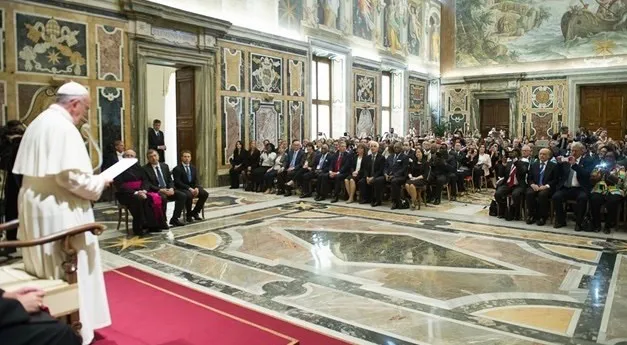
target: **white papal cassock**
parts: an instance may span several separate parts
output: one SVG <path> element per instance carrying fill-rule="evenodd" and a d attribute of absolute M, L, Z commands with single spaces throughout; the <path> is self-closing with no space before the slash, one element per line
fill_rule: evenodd
<path fill-rule="evenodd" d="M 105 183 L 104 179 L 98 175 L 93 175 L 91 161 L 80 133 L 73 123 L 70 114 L 61 106 L 54 104 L 36 118 L 28 127 L 23 137 L 17 156 L 13 173 L 24 175 L 22 187 L 19 194 L 19 225 L 18 238 L 25 240 L 40 238 L 72 227 L 94 222 L 94 217 L 90 200 L 97 200 L 103 191 Z M 73 246 L 78 249 L 77 261 L 78 267 L 77 276 L 79 291 L 79 304 L 83 343 L 88 344 L 92 342 L 94 335 L 94 330 L 108 326 L 111 322 L 97 237 L 89 233 L 74 238 Z M 62 242 L 23 249 L 23 257 L 26 270 L 40 278 L 57 279 L 64 277 L 63 265 Z"/>

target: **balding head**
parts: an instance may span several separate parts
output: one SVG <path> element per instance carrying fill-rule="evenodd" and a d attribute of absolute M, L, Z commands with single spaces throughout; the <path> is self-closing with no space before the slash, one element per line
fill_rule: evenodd
<path fill-rule="evenodd" d="M 549 160 L 553 154 L 551 150 L 547 148 L 544 148 L 539 151 L 539 157 L 540 161 L 545 162 Z"/>
<path fill-rule="evenodd" d="M 136 158 L 136 152 L 134 150 L 128 149 L 130 150 L 126 150 L 123 154 L 123 158 Z"/>

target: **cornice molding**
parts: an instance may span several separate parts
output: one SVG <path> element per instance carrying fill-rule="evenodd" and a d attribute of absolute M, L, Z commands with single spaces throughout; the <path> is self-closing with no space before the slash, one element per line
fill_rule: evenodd
<path fill-rule="evenodd" d="M 243 38 L 250 41 L 256 41 L 270 43 L 274 45 L 290 47 L 296 49 L 307 51 L 309 50 L 309 44 L 306 42 L 261 31 L 233 25 L 229 29 L 226 36 L 231 36 L 239 38 Z M 228 37 L 223 38 L 228 40 Z"/>
<path fill-rule="evenodd" d="M 120 11 L 130 19 L 147 22 L 153 25 L 151 26 L 169 27 L 174 23 L 181 25 L 193 26 L 203 30 L 205 34 L 210 34 L 220 38 L 227 33 L 232 24 L 227 21 L 215 18 L 205 16 L 159 4 L 145 0 L 120 0 Z"/>

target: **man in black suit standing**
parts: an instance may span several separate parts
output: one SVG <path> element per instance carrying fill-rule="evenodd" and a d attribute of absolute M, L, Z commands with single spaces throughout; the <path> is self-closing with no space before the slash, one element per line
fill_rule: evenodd
<path fill-rule="evenodd" d="M 495 192 L 495 199 L 498 205 L 499 214 L 498 215 L 499 218 L 506 218 L 506 220 L 513 220 L 519 218 L 520 207 L 526 188 L 526 177 L 528 169 L 528 163 L 520 160 L 521 153 L 519 149 L 512 149 L 509 153 L 510 160 L 503 171 L 504 175 L 500 176 L 497 182 L 497 188 Z M 511 194 L 512 200 L 512 205 L 508 210 L 507 197 Z"/>
<path fill-rule="evenodd" d="M 286 186 L 287 182 L 291 181 L 299 170 L 302 169 L 304 154 L 301 148 L 301 144 L 299 140 L 293 140 L 291 150 L 289 151 L 285 160 L 284 171 L 278 175 L 279 186 L 285 186 L 285 196 L 292 196 L 291 187 Z"/>
<path fill-rule="evenodd" d="M 550 207 L 549 201 L 553 193 L 557 187 L 559 176 L 559 170 L 557 164 L 549 160 L 552 156 L 552 152 L 549 148 L 544 148 L 539 151 L 539 160 L 532 164 L 528 172 L 527 183 L 529 187 L 526 189 L 527 224 L 532 224 L 536 222 L 540 226 L 545 225 Z"/>
<path fill-rule="evenodd" d="M 552 198 L 554 204 L 555 214 L 555 219 L 554 228 L 560 228 L 566 226 L 566 215 L 564 205 L 564 200 L 576 200 L 577 203 L 575 209 L 576 220 L 575 231 L 583 231 L 581 227 L 587 207 L 589 190 L 591 190 L 590 175 L 594 167 L 594 162 L 588 157 L 583 157 L 584 149 L 584 145 L 579 142 L 574 142 L 571 146 L 572 155 L 567 158 L 558 157 L 560 166 L 560 179 L 557 186 L 557 190 Z"/>
<path fill-rule="evenodd" d="M 16 291 L 7 292 L 0 289 L 0 338 L 4 341 L 1 343 L 15 345 L 80 345 L 81 341 L 69 325 L 64 324 L 53 318 L 47 313 L 41 310 L 43 298 L 45 292 L 39 289 L 27 288 L 23 288 Z"/>
<path fill-rule="evenodd" d="M 327 173 L 322 173 L 318 178 L 318 190 L 319 194 L 316 200 L 324 200 L 327 196 L 330 183 L 333 183 L 334 187 L 334 195 L 331 201 L 333 203 L 337 202 L 342 186 L 344 186 L 344 180 L 348 175 L 350 170 L 351 162 L 349 154 L 346 150 L 347 146 L 345 141 L 341 141 L 339 144 L 338 152 L 334 155 L 329 165 L 329 169 Z"/>
<path fill-rule="evenodd" d="M 148 177 L 148 187 L 150 192 L 159 192 L 163 201 L 164 213 L 167 205 L 167 201 L 175 201 L 175 207 L 172 218 L 169 223 L 173 226 L 181 226 L 184 224 L 179 221 L 183 208 L 187 201 L 187 197 L 184 192 L 174 189 L 174 184 L 168 165 L 164 163 L 159 163 L 159 155 L 156 150 L 150 149 L 147 154 L 148 164 L 145 165 L 144 168 Z"/>
<path fill-rule="evenodd" d="M 360 200 L 360 204 L 366 204 L 370 199 L 371 206 L 375 207 L 376 206 L 381 205 L 382 198 L 382 194 L 377 194 L 374 187 L 376 179 L 384 180 L 385 157 L 379 152 L 379 144 L 375 141 L 370 141 L 369 145 L 371 154 L 364 158 L 363 165 L 364 173 L 359 182 Z"/>
<path fill-rule="evenodd" d="M 385 182 L 391 182 L 391 193 L 390 197 L 392 204 L 391 209 L 398 209 L 400 202 L 401 186 L 404 185 L 407 178 L 408 165 L 409 159 L 402 151 L 403 147 L 401 143 L 397 142 L 394 146 L 395 153 L 387 158 L 384 170 L 384 180 L 379 179 L 375 180 L 375 194 L 382 195 Z"/>
<path fill-rule="evenodd" d="M 187 217 L 186 221 L 190 223 L 194 220 L 202 220 L 200 214 L 208 197 L 208 192 L 198 184 L 198 177 L 196 168 L 190 164 L 192 158 L 190 150 L 183 150 L 181 153 L 181 164 L 175 167 L 172 172 L 174 180 L 174 185 L 177 190 L 186 194 L 186 209 Z M 192 211 L 193 198 L 198 198 L 198 199 L 194 208 Z"/>
<path fill-rule="evenodd" d="M 148 129 L 148 149 L 156 150 L 159 156 L 159 162 L 165 162 L 165 153 L 166 147 L 163 133 L 160 129 L 161 125 L 161 121 L 156 118 L 153 122 L 153 127 Z"/>

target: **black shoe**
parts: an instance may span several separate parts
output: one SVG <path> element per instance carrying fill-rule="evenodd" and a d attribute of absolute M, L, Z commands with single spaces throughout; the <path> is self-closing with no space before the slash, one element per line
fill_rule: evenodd
<path fill-rule="evenodd" d="M 231 186 L 230 189 L 237 189 L 240 187 L 237 187 Z"/>
<path fill-rule="evenodd" d="M 286 197 L 288 197 L 292 195 L 291 191 L 286 191 L 284 195 Z"/>
<path fill-rule="evenodd" d="M 433 201 L 433 205 L 440 205 L 441 203 L 441 199 L 436 199 Z"/>
<path fill-rule="evenodd" d="M 456 196 L 451 196 L 451 200 L 449 201 L 456 201 Z"/>
<path fill-rule="evenodd" d="M 391 205 L 391 210 L 399 209 L 398 208 L 398 207 L 396 203 L 393 203 L 392 207 Z"/>
<path fill-rule="evenodd" d="M 540 226 L 544 226 L 546 224 L 546 220 L 543 218 L 541 218 L 537 220 L 537 225 Z"/>
<path fill-rule="evenodd" d="M 361 200 L 360 199 L 359 204 L 367 204 L 370 203 L 366 200 Z"/>
<path fill-rule="evenodd" d="M 184 226 L 184 224 L 177 219 L 173 219 L 170 221 L 170 225 L 173 227 Z"/>
<path fill-rule="evenodd" d="M 308 198 L 312 196 L 312 195 L 311 193 L 307 193 L 300 196 L 301 199 L 306 198 Z"/>
<path fill-rule="evenodd" d="M 189 224 L 193 223 L 194 221 L 193 217 L 186 217 L 186 223 Z"/>
<path fill-rule="evenodd" d="M 191 216 L 194 220 L 199 221 L 203 220 L 202 216 L 201 218 L 198 212 L 193 212 Z"/>
<path fill-rule="evenodd" d="M 277 190 L 276 195 L 281 195 L 285 193 L 285 191 L 281 190 Z"/>
<path fill-rule="evenodd" d="M 579 224 L 577 224 L 576 223 L 575 228 L 574 230 L 577 232 L 579 232 L 583 231 L 583 230 Z"/>
<path fill-rule="evenodd" d="M 557 220 L 553 226 L 556 229 L 561 228 L 566 226 L 566 223 L 564 222 L 557 222 Z"/>
<path fill-rule="evenodd" d="M 601 230 L 601 226 L 599 225 L 600 226 L 595 226 L 593 230 L 595 233 L 599 233 Z"/>
<path fill-rule="evenodd" d="M 334 197 L 331 201 L 331 203 L 337 203 L 338 202 L 338 198 L 336 197 Z"/>
<path fill-rule="evenodd" d="M 529 225 L 534 223 L 535 221 L 536 220 L 532 217 L 528 217 L 526 221 L 526 224 L 530 224 Z"/>
<path fill-rule="evenodd" d="M 611 232 L 611 227 L 608 227 L 607 224 L 604 228 L 603 232 L 606 234 L 610 234 Z"/>

